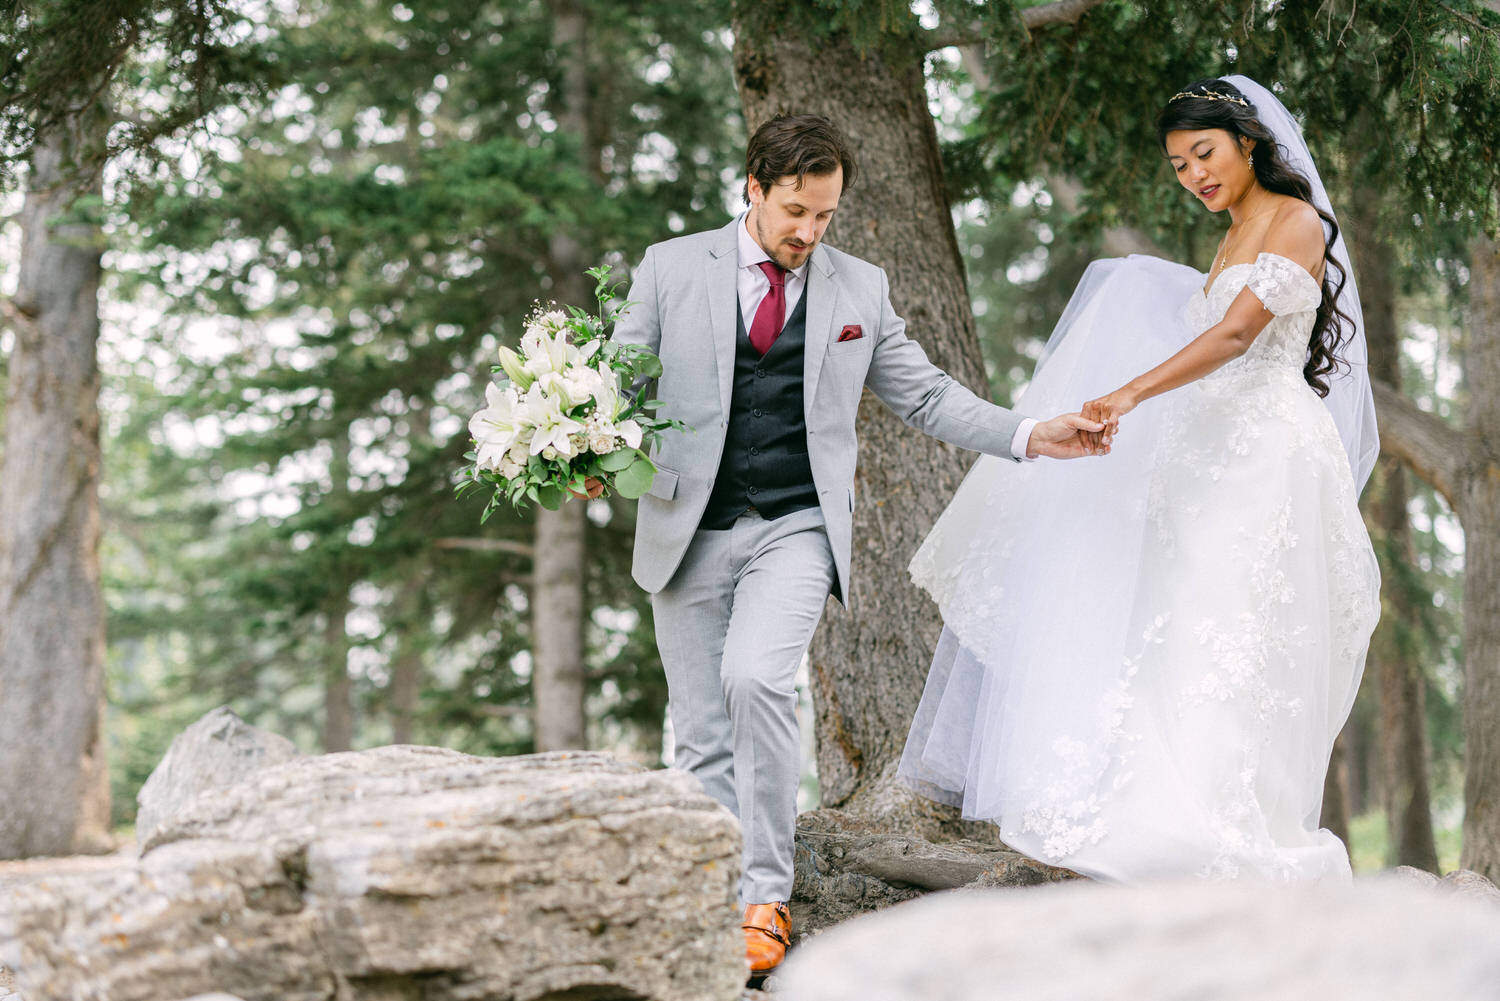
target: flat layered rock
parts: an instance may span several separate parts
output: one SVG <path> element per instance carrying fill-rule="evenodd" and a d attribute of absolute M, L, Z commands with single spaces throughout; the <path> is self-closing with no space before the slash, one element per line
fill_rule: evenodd
<path fill-rule="evenodd" d="M 791 904 L 794 943 L 861 915 L 879 911 L 933 892 L 964 887 L 1023 887 L 1079 878 L 1076 874 L 1035 861 L 1003 847 L 967 840 L 934 843 L 921 837 L 871 828 L 857 817 L 849 817 L 834 810 L 818 810 L 799 816 L 795 856 L 795 877 Z"/>
<path fill-rule="evenodd" d="M 122 857 L 84 872 L 49 873 L 43 863 L 7 883 L 0 915 L 0 962 L 17 971 L 17 987 L 29 1001 L 165 1001 L 226 994 L 245 1001 L 581 1001 L 732 1001 L 742 995 L 745 969 L 735 896 L 741 862 L 738 823 L 683 772 L 643 770 L 603 754 L 563 753 L 494 759 L 423 747 L 387 747 L 367 751 L 298 758 L 249 771 L 225 789 L 195 794 L 156 826 L 139 859 Z"/>
<path fill-rule="evenodd" d="M 1319 998 L 1401 1001 L 1417 998 L 1492 999 L 1500 982 L 1500 910 L 1484 902 L 1387 877 L 1338 886 L 1290 887 L 1265 884 L 1184 884 L 1123 888 L 1081 882 L 1016 891 L 968 889 L 933 895 L 849 922 L 806 943 L 787 961 L 778 1001 L 928 1001 L 950 998 L 994 998 L 1057 1001 L 1107 997 L 1113 1001 L 1295 1001 Z"/>

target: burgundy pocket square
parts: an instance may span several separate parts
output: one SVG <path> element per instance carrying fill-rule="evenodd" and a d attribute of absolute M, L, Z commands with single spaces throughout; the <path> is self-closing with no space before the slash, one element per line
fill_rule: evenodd
<path fill-rule="evenodd" d="M 863 335 L 861 325 L 845 325 L 840 335 L 836 341 L 840 343 L 860 339 Z"/>

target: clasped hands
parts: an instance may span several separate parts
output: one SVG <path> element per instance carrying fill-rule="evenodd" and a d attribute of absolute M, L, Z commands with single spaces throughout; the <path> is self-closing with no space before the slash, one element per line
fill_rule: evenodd
<path fill-rule="evenodd" d="M 1062 459 L 1109 454 L 1113 437 L 1118 430 L 1120 418 L 1135 408 L 1140 401 L 1128 386 L 1086 403 L 1078 413 L 1066 414 L 1038 423 L 1033 430 L 1026 449 L 1029 458 L 1043 456 Z"/>

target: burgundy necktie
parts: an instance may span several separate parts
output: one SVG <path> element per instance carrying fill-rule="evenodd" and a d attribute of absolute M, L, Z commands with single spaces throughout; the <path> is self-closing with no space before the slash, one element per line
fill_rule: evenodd
<path fill-rule="evenodd" d="M 786 271 L 772 261 L 765 261 L 758 264 L 769 281 L 770 287 L 757 309 L 748 336 L 752 346 L 758 353 L 765 355 L 781 332 L 785 317 L 785 296 L 784 283 Z"/>

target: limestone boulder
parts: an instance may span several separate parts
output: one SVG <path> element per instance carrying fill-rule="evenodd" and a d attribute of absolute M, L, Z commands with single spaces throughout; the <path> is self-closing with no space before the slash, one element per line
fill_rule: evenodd
<path fill-rule="evenodd" d="M 119 857 L 85 871 L 49 875 L 42 865 L 4 886 L 0 917 L 0 962 L 14 970 L 26 1001 L 170 1001 L 224 993 L 245 1001 L 708 1001 L 740 998 L 745 972 L 735 895 L 740 866 L 739 824 L 686 773 L 644 770 L 597 753 L 561 753 L 494 759 L 423 747 L 388 747 L 359 752 L 301 757 L 250 770 L 218 790 L 200 790 L 161 819 L 139 858 Z"/>
<path fill-rule="evenodd" d="M 209 712 L 177 736 L 137 795 L 136 837 L 140 845 L 150 844 L 165 821 L 176 811 L 204 792 L 213 793 L 242 781 L 254 771 L 298 757 L 298 750 L 289 740 L 247 724 L 227 707 L 220 707 Z"/>
<path fill-rule="evenodd" d="M 1472 870 L 1460 869 L 1448 873 L 1441 879 L 1441 885 L 1459 895 L 1487 903 L 1493 906 L 1500 905 L 1500 890 L 1491 880 Z"/>
<path fill-rule="evenodd" d="M 805 944 L 789 958 L 777 1001 L 929 1001 L 941 998 L 984 998 L 1053 1001 L 1100 998 L 1122 1001 L 1302 1001 L 1313 998 L 1404 1001 L 1414 998 L 1496 998 L 1500 983 L 1500 913 L 1492 906 L 1397 879 L 1373 879 L 1340 886 L 1292 887 L 1263 884 L 1185 884 L 1124 888 L 1081 882 L 1022 890 L 962 890 L 931 895 L 848 923 Z"/>

